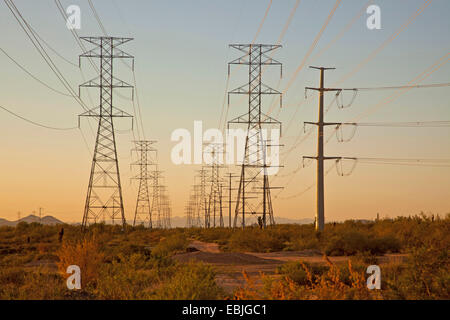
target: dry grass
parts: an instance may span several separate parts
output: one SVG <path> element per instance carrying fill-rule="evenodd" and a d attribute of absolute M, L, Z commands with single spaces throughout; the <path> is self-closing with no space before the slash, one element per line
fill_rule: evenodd
<path fill-rule="evenodd" d="M 59 271 L 64 278 L 69 276 L 66 272 L 68 266 L 73 265 L 79 266 L 81 270 L 81 275 L 82 287 L 86 287 L 95 283 L 99 276 L 99 272 L 100 268 L 103 263 L 104 255 L 101 251 L 98 243 L 95 237 L 86 237 L 85 239 L 76 241 L 63 243 L 59 250 L 56 252 L 59 259 L 58 266 Z"/>
<path fill-rule="evenodd" d="M 312 225 L 278 225 L 266 230 L 251 227 L 245 230 L 199 229 L 148 230 L 129 227 L 127 233 L 123 233 L 118 226 L 98 225 L 92 226 L 86 238 L 80 239 L 80 227 L 66 225 L 63 243 L 58 242 L 59 226 L 45 226 L 22 223 L 15 227 L 0 227 L 0 299 L 221 299 L 226 297 L 219 287 L 214 266 L 183 262 L 177 262 L 171 257 L 176 253 L 185 250 L 188 240 L 193 238 L 218 243 L 222 250 L 239 252 L 246 251 L 267 252 L 312 249 L 331 254 L 342 254 L 352 256 L 348 265 L 334 264 L 325 256 L 326 265 L 309 264 L 298 261 L 286 263 L 279 267 L 275 275 L 244 276 L 246 283 L 229 298 L 242 299 L 450 299 L 450 258 L 448 252 L 450 245 L 450 218 L 417 216 L 406 218 L 386 219 L 368 223 L 351 221 L 326 225 L 326 231 L 317 237 Z M 378 264 L 376 255 L 398 251 L 407 255 L 408 259 L 382 265 L 382 289 L 369 291 L 365 283 L 367 265 Z M 66 270 L 69 265 L 79 265 L 82 272 L 82 291 L 70 291 L 65 287 Z"/>

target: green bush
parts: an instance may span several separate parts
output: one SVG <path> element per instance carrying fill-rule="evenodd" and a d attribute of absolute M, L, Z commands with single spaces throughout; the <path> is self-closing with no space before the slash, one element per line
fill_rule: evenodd
<path fill-rule="evenodd" d="M 152 254 L 152 255 L 161 256 L 167 255 L 178 252 L 183 251 L 187 248 L 188 242 L 184 234 L 178 233 L 168 236 L 168 237 L 161 240 L 160 243 L 151 250 Z"/>
<path fill-rule="evenodd" d="M 180 300 L 206 300 L 219 299 L 223 298 L 223 291 L 217 284 L 215 281 L 215 273 L 212 267 L 206 264 L 189 262 L 188 264 L 179 266 L 179 268 L 176 272 L 173 277 L 169 278 L 157 292 L 154 298 L 157 299 Z"/>
<path fill-rule="evenodd" d="M 322 265 L 305 263 L 302 265 L 302 263 L 296 261 L 294 262 L 288 262 L 277 268 L 276 273 L 286 276 L 297 284 L 300 285 L 307 285 L 309 282 L 306 271 L 303 265 L 305 265 L 311 273 L 313 280 L 318 278 L 328 270 L 328 268 Z"/>
<path fill-rule="evenodd" d="M 244 230 L 238 230 L 234 232 L 230 239 L 228 247 L 229 251 L 235 251 L 266 252 L 280 251 L 285 248 L 285 244 L 288 239 L 287 235 L 279 232 L 275 229 L 262 230 L 258 228 L 247 228 Z"/>
<path fill-rule="evenodd" d="M 383 254 L 389 252 L 398 252 L 401 248 L 399 241 L 391 236 L 379 237 L 378 238 L 362 232 L 354 231 L 351 231 L 333 235 L 331 238 L 327 239 L 325 247 L 325 254 L 333 256 L 350 255 L 354 255 L 358 253 L 367 252 L 373 255 L 378 254 Z"/>
<path fill-rule="evenodd" d="M 152 269 L 152 265 L 147 257 L 139 254 L 133 254 L 129 256 L 121 255 L 111 263 L 103 266 L 100 272 L 96 287 L 93 291 L 94 296 L 98 299 L 112 299 L 117 300 L 144 299 L 153 294 L 158 282 L 158 270 Z"/>

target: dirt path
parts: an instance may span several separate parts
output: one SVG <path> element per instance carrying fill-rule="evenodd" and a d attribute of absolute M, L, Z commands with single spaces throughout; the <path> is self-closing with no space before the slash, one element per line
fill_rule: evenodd
<path fill-rule="evenodd" d="M 189 247 L 191 247 L 203 252 L 218 253 L 220 253 L 219 245 L 215 243 L 209 243 L 196 240 L 194 240 L 190 243 Z"/>
<path fill-rule="evenodd" d="M 236 252 L 221 252 L 217 243 L 208 243 L 196 240 L 193 240 L 189 246 L 190 248 L 194 248 L 195 252 L 190 252 L 178 254 L 173 257 L 176 261 L 185 262 L 192 260 L 200 261 L 214 265 L 217 271 L 216 279 L 219 285 L 227 292 L 231 294 L 236 288 L 245 284 L 245 280 L 243 276 L 244 271 L 251 277 L 258 277 L 261 273 L 272 276 L 276 276 L 277 267 L 291 261 L 302 261 L 312 263 L 324 264 L 326 263 L 321 253 L 316 250 L 292 251 L 287 251 L 267 253 L 260 253 L 246 252 L 242 253 Z M 386 254 L 386 255 L 378 257 L 380 265 L 392 262 L 400 262 L 405 259 L 407 255 L 403 254 Z M 346 256 L 329 257 L 330 261 L 337 264 L 347 263 L 350 257 Z"/>

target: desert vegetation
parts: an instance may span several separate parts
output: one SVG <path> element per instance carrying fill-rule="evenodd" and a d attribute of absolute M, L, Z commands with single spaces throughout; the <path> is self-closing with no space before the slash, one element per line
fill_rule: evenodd
<path fill-rule="evenodd" d="M 21 223 L 14 227 L 0 227 L 0 299 L 450 299 L 450 262 L 448 251 L 450 244 L 450 217 L 427 216 L 423 215 L 365 222 L 350 221 L 327 224 L 324 233 L 316 234 L 313 225 L 278 225 L 261 231 L 257 226 L 244 229 L 161 229 L 149 230 L 142 227 L 128 227 L 125 233 L 120 227 L 102 224 L 91 226 L 83 237 L 79 226 L 68 225 L 46 226 L 35 223 Z M 226 266 L 194 260 L 184 261 L 176 258 L 191 252 L 190 244 L 193 240 L 216 244 L 221 251 L 229 255 L 233 253 L 251 253 L 256 254 L 293 252 L 318 256 L 320 262 L 308 262 L 301 258 L 274 264 L 273 272 L 249 275 L 244 264 L 240 271 L 243 282 L 232 290 L 224 290 L 221 273 Z M 369 264 L 382 264 L 382 290 L 367 290 L 365 270 Z M 70 265 L 80 265 L 82 290 L 68 290 L 66 286 L 66 268 Z M 385 255 L 401 254 L 404 259 L 383 261 Z M 64 237 L 60 240 L 58 234 L 64 227 Z M 332 257 L 346 257 L 342 261 Z"/>

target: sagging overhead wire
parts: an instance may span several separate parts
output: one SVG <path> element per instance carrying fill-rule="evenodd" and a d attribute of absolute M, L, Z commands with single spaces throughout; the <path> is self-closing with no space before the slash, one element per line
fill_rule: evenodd
<path fill-rule="evenodd" d="M 66 131 L 71 130 L 78 129 L 78 126 L 74 127 L 67 127 L 65 128 L 48 126 L 26 118 L 10 110 L 5 107 L 0 105 L 0 108 L 10 114 L 17 118 L 29 123 L 35 126 L 41 127 L 46 129 L 62 131 Z"/>
<path fill-rule="evenodd" d="M 289 80 L 287 85 L 282 92 L 283 96 L 293 84 L 297 78 L 300 72 L 304 67 L 310 56 L 316 47 L 325 30 L 333 17 L 335 13 L 341 2 L 341 0 L 336 0 L 335 4 L 327 17 L 320 30 L 314 39 L 307 52 L 303 58 L 300 64 L 294 72 Z M 301 104 L 297 108 L 294 115 L 291 120 L 288 124 L 286 131 L 290 126 L 298 111 Z M 273 102 L 268 111 L 267 115 L 269 116 L 274 109 L 275 105 Z"/>
<path fill-rule="evenodd" d="M 364 91 L 385 90 L 389 90 L 404 89 L 408 88 L 410 89 L 429 88 L 446 87 L 450 86 L 450 82 L 445 83 L 428 84 L 420 85 L 416 85 L 396 86 L 389 86 L 373 87 L 353 88 L 346 88 L 341 90 L 343 90 L 350 91 L 348 90 L 357 91 Z"/>
<path fill-rule="evenodd" d="M 145 140 L 145 131 L 142 118 L 142 113 L 139 96 L 134 65 L 134 60 L 132 66 L 131 66 L 126 62 L 120 59 L 121 62 L 132 71 L 133 77 L 134 86 L 133 90 L 136 96 L 136 103 L 134 97 L 134 93 L 131 100 L 132 102 L 133 110 L 134 114 L 138 121 L 136 128 L 137 128 L 137 134 L 140 141 L 142 132 L 142 136 Z M 109 36 L 94 5 L 92 1 L 88 0 L 90 8 L 104 36 Z M 115 92 L 115 94 L 124 99 L 129 100 L 129 99 L 118 92 Z M 134 131 L 132 131 L 135 140 L 136 140 Z M 137 112 L 136 112 L 136 105 L 137 103 Z"/>
<path fill-rule="evenodd" d="M 61 95 L 66 96 L 72 97 L 72 95 L 70 94 L 65 93 L 59 90 L 54 88 L 45 82 L 41 80 L 30 72 L 16 60 L 4 50 L 5 49 L 0 48 L 0 51 L 7 57 L 17 66 L 23 71 L 27 74 L 32 78 L 38 82 L 52 91 Z"/>
<path fill-rule="evenodd" d="M 332 47 L 337 41 L 343 37 L 346 32 L 348 32 L 355 22 L 361 18 L 364 13 L 365 15 L 367 8 L 375 1 L 373 0 L 369 0 L 352 19 L 326 46 L 314 55 L 311 59 L 311 63 L 318 59 L 320 57 Z"/>
<path fill-rule="evenodd" d="M 421 15 L 427 7 L 431 4 L 433 0 L 425 0 L 422 6 L 398 29 L 387 39 L 378 47 L 372 52 L 369 55 L 369 56 L 362 61 L 353 69 L 348 73 L 341 78 L 338 82 L 332 85 L 332 87 L 336 87 L 347 80 L 355 74 L 378 55 L 383 49 L 400 35 L 403 31 L 407 29 L 409 25 L 415 21 L 417 17 Z"/>
<path fill-rule="evenodd" d="M 313 188 L 315 185 L 316 187 L 316 183 L 314 182 L 306 188 L 300 192 L 290 196 L 282 197 L 279 196 L 285 189 L 280 190 L 274 197 L 276 199 L 288 200 L 289 199 L 297 198 L 303 195 Z M 326 176 L 335 168 L 336 164 L 335 162 L 333 165 L 332 165 L 326 170 L 325 175 Z M 289 182 L 286 184 L 289 184 L 293 179 L 292 177 Z"/>
<path fill-rule="evenodd" d="M 348 24 L 340 31 L 338 35 L 334 38 L 318 53 L 314 56 L 312 57 L 311 62 L 312 62 L 318 59 L 321 55 L 332 47 L 337 41 L 343 37 L 345 33 L 347 33 L 357 20 L 365 13 L 367 8 L 373 1 L 374 0 L 369 0 L 361 9 L 352 19 L 349 24 Z M 305 101 L 301 101 L 297 106 L 297 108 L 294 115 L 285 130 L 285 132 L 287 132 L 291 126 L 299 108 L 304 102 Z M 279 109 L 277 114 L 276 116 L 277 118 L 279 114 L 281 110 L 281 109 Z"/>
<path fill-rule="evenodd" d="M 338 108 L 340 109 L 349 108 L 355 101 L 358 94 L 358 90 L 356 89 L 354 89 L 352 90 L 353 94 L 352 99 L 351 97 L 350 102 L 345 105 L 344 103 L 343 90 L 337 92 L 336 95 L 336 103 Z"/>
<path fill-rule="evenodd" d="M 304 132 L 305 134 L 302 138 L 302 131 L 300 131 L 295 140 L 292 147 L 291 147 L 285 151 L 284 151 L 279 154 L 283 156 L 287 155 L 286 156 L 282 161 L 283 162 L 285 161 L 287 156 L 309 137 L 315 129 L 311 127 L 307 130 L 306 130 L 304 125 Z M 325 109 L 325 115 L 331 108 L 333 104 L 334 106 L 335 100 L 336 98 L 337 100 L 337 95 L 335 95 L 334 99 L 329 103 Z"/>
<path fill-rule="evenodd" d="M 47 41 L 43 39 L 35 29 L 29 23 L 29 26 L 32 31 L 40 40 L 46 47 L 62 60 L 74 67 L 79 68 L 79 66 L 78 64 L 71 61 L 65 57 L 50 45 Z"/>
<path fill-rule="evenodd" d="M 415 166 L 436 167 L 450 167 L 450 159 L 425 159 L 393 158 L 379 158 L 357 157 L 342 157 L 336 161 L 351 160 L 359 163 L 374 164 L 385 164 L 405 166 Z"/>
<path fill-rule="evenodd" d="M 83 53 L 88 51 L 84 45 L 80 39 L 80 38 L 76 30 L 77 29 L 71 28 L 70 30 L 72 35 L 75 40 L 75 41 L 80 48 Z M 60 1 L 61 0 L 54 0 L 55 3 L 62 17 L 65 22 L 67 21 L 68 17 Z M 95 71 L 98 75 L 99 73 L 99 69 L 91 57 L 88 57 L 88 60 L 92 67 Z"/>
<path fill-rule="evenodd" d="M 430 127 L 434 128 L 439 127 L 449 127 L 450 125 L 450 121 L 419 121 L 415 122 L 365 122 L 351 123 L 351 122 L 339 124 L 341 126 L 349 125 L 354 126 L 379 127 Z"/>
<path fill-rule="evenodd" d="M 416 121 L 414 122 L 363 122 L 351 123 L 349 124 L 354 125 L 362 127 L 402 127 L 400 128 L 406 127 L 404 128 L 417 127 L 437 128 L 446 127 L 450 127 L 450 121 Z M 348 123 L 343 123 L 344 125 Z"/>
<path fill-rule="evenodd" d="M 226 103 L 228 94 L 229 84 L 231 73 L 229 72 L 227 76 L 226 86 L 224 94 L 221 111 L 221 115 L 219 119 L 219 128 L 222 128 L 222 130 L 225 128 L 229 110 L 230 106 L 229 102 L 226 106 Z M 271 8 L 273 0 L 269 0 L 269 2 L 264 15 L 259 25 L 256 33 L 251 43 L 252 44 L 254 44 L 259 35 L 264 24 L 267 18 L 269 12 Z M 238 71 L 241 66 L 242 65 L 238 65 Z M 223 124 L 222 126 L 222 122 L 223 120 Z M 295 7 L 296 8 L 297 4 Z"/>
<path fill-rule="evenodd" d="M 44 42 L 39 35 L 24 18 L 12 0 L 4 0 L 5 3 L 10 10 L 12 14 L 31 42 L 41 56 L 49 67 L 67 90 L 70 96 L 74 98 L 77 103 L 87 112 L 88 108 L 81 98 L 77 96 L 77 93 L 73 89 L 70 84 L 65 78 L 48 54 L 45 49 L 40 42 L 40 41 Z M 28 122 L 33 124 L 39 126 L 49 129 L 58 130 L 66 130 L 66 128 L 60 128 L 52 127 L 40 124 L 22 117 L 21 119 Z M 86 145 L 88 148 L 87 142 L 81 128 L 78 128 Z M 93 134 L 92 127 L 89 122 L 90 129 Z M 59 53 L 58 56 L 63 57 Z M 51 47 L 47 44 L 46 44 L 49 48 Z M 56 52 L 53 48 L 52 51 Z"/>
<path fill-rule="evenodd" d="M 357 127 L 356 125 L 351 125 L 352 130 L 351 131 L 349 135 L 344 135 L 344 132 L 343 127 L 345 127 L 345 125 L 337 125 L 336 130 L 335 128 L 336 134 L 336 138 L 338 142 L 348 142 L 352 140 L 356 133 Z"/>
<path fill-rule="evenodd" d="M 432 0 L 426 0 L 422 6 L 411 16 L 410 16 L 406 22 L 378 47 L 370 53 L 368 57 L 364 59 L 351 71 L 347 74 L 342 77 L 342 78 L 332 85 L 332 87 L 336 87 L 356 74 L 361 68 L 367 64 L 372 60 L 389 44 L 395 39 L 397 38 L 399 34 L 406 30 L 409 26 L 416 18 L 422 14 L 424 10 L 428 7 Z M 288 131 L 298 111 L 300 106 L 305 102 L 303 101 L 299 103 L 299 104 L 285 131 L 286 132 Z"/>
<path fill-rule="evenodd" d="M 336 93 L 337 97 L 336 101 L 338 108 L 342 109 L 350 107 L 354 102 L 357 96 L 358 92 L 363 91 L 372 91 L 387 90 L 410 89 L 436 88 L 449 87 L 450 83 L 437 83 L 435 84 L 414 85 L 398 86 L 391 86 L 373 87 L 351 88 L 344 88 Z M 343 92 L 350 91 L 354 93 L 350 101 L 346 106 L 344 102 Z M 305 100 L 306 98 L 306 88 L 305 91 Z"/>
<path fill-rule="evenodd" d="M 316 36 L 314 40 L 300 64 L 297 68 L 294 73 L 291 77 L 287 85 L 283 91 L 283 93 L 286 93 L 292 85 L 297 77 L 299 73 L 304 67 L 305 66 L 308 59 L 317 45 L 317 44 L 328 25 L 331 20 L 333 17 L 337 9 L 341 2 L 341 0 L 337 0 L 333 8 L 329 14 L 321 29 L 317 35 Z"/>
<path fill-rule="evenodd" d="M 349 169 L 345 169 L 344 166 L 344 160 L 346 159 L 338 159 L 335 161 L 336 163 L 335 167 L 338 175 L 341 176 L 349 176 L 353 173 L 355 169 L 357 164 L 357 160 L 351 159 L 353 160 L 352 163 L 351 167 Z"/>
<path fill-rule="evenodd" d="M 407 92 L 417 87 L 421 82 L 425 80 L 435 72 L 441 68 L 450 60 L 449 56 L 450 52 L 447 52 L 429 67 L 416 77 L 410 81 L 405 85 L 400 87 L 396 92 L 383 99 L 368 110 L 362 113 L 358 116 L 353 118 L 350 122 L 355 122 L 367 115 L 371 114 L 390 103 L 391 103 Z M 327 144 L 331 139 L 337 129 L 334 130 L 326 140 Z"/>
<path fill-rule="evenodd" d="M 30 28 L 28 23 L 14 4 L 12 0 L 4 0 L 5 4 L 7 5 L 14 17 L 29 39 L 38 52 L 53 72 L 70 94 L 85 111 L 89 109 L 84 102 L 80 99 L 75 91 L 48 54 L 41 44 L 39 40 Z"/>
<path fill-rule="evenodd" d="M 107 36 L 108 34 L 103 24 L 100 19 L 100 16 L 98 14 L 97 10 L 96 10 L 94 5 L 92 1 L 90 0 L 88 0 L 89 5 L 94 15 L 94 16 L 98 23 L 104 35 Z"/>

